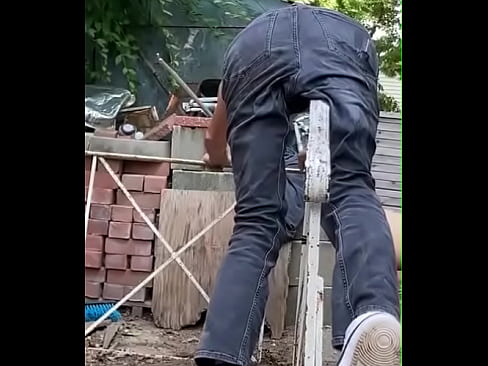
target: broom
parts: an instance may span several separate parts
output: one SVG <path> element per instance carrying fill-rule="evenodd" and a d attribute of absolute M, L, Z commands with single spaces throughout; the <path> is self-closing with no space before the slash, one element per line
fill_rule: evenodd
<path fill-rule="evenodd" d="M 110 310 L 115 304 L 114 302 L 102 301 L 100 302 L 85 303 L 85 322 L 96 321 Z M 116 310 L 110 314 L 109 319 L 115 322 L 121 320 L 122 317 L 119 311 Z"/>

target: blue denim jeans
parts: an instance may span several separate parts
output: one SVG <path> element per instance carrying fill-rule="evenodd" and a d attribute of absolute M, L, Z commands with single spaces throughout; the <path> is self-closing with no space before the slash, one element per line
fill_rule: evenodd
<path fill-rule="evenodd" d="M 237 365 L 247 365 L 256 346 L 268 293 L 267 276 L 276 263 L 280 247 L 285 243 L 303 218 L 303 176 L 285 174 L 285 167 L 296 163 L 290 151 L 292 128 L 288 117 L 293 113 L 302 112 L 313 98 L 327 100 L 331 107 L 331 144 L 332 170 L 329 202 L 323 208 L 322 225 L 336 248 L 336 265 L 334 271 L 332 298 L 333 346 L 340 349 L 344 342 L 345 330 L 353 318 L 365 312 L 380 309 L 399 317 L 399 303 L 393 241 L 386 217 L 375 191 L 375 184 L 371 174 L 371 163 L 376 148 L 375 139 L 379 113 L 377 90 L 378 61 L 375 48 L 367 31 L 353 20 L 339 13 L 319 8 L 297 5 L 266 13 L 257 18 L 234 39 L 225 56 L 223 75 L 223 95 L 228 111 L 228 141 L 231 149 L 237 201 L 235 225 L 228 252 L 219 271 L 195 359 L 198 365 L 212 365 L 211 360 L 218 360 Z"/>

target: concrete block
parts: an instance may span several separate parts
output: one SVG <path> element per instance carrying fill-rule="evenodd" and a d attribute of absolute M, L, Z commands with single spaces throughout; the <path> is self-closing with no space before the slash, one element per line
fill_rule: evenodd
<path fill-rule="evenodd" d="M 332 279 L 335 262 L 335 250 L 330 242 L 322 241 L 320 247 L 319 274 L 324 280 L 324 286 L 332 286 Z M 299 271 L 301 255 L 301 245 L 305 245 L 304 242 L 298 241 L 294 241 L 292 247 L 292 253 L 291 251 L 289 270 L 290 286 L 298 286 L 299 278 Z"/>
<path fill-rule="evenodd" d="M 88 150 L 104 152 L 125 154 L 155 157 L 170 157 L 170 143 L 166 141 L 157 141 L 135 140 L 129 139 L 111 138 L 92 136 L 89 141 Z"/>
<path fill-rule="evenodd" d="M 324 366 L 335 366 L 340 354 L 340 352 L 336 350 L 332 347 L 332 330 L 330 326 L 325 326 L 323 330 L 323 358 Z"/>
<path fill-rule="evenodd" d="M 195 128 L 178 126 L 174 126 L 172 134 L 171 151 L 171 157 L 173 158 L 195 160 L 201 160 L 205 152 L 204 143 L 205 133 L 206 129 L 202 128 Z M 195 171 L 203 170 L 203 167 L 193 166 L 194 165 L 172 164 L 172 169 L 197 170 Z"/>
<path fill-rule="evenodd" d="M 215 191 L 234 191 L 234 185 L 233 174 L 228 172 L 214 172 L 173 170 L 172 187 L 173 189 L 188 190 Z"/>
<path fill-rule="evenodd" d="M 294 286 L 290 286 L 287 299 L 287 309 L 285 319 L 285 326 L 292 326 L 295 324 L 297 304 L 298 289 L 298 285 Z M 332 322 L 331 294 L 332 288 L 330 287 L 324 287 L 324 292 L 323 315 L 323 326 L 331 326 Z"/>
<path fill-rule="evenodd" d="M 88 150 L 89 146 L 89 143 L 93 135 L 93 133 L 85 133 L 85 150 Z"/>

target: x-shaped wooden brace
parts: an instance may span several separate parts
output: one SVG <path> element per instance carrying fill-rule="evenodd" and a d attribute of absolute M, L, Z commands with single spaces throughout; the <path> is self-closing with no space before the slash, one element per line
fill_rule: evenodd
<path fill-rule="evenodd" d="M 209 302 L 210 298 L 180 258 L 181 254 L 194 244 L 214 226 L 230 213 L 235 208 L 235 202 L 217 218 L 196 235 L 181 248 L 175 252 L 159 231 L 144 213 L 140 207 L 103 157 L 98 158 L 106 170 L 143 220 L 150 228 L 156 236 L 170 253 L 171 257 L 169 258 L 155 270 L 144 280 L 124 297 L 115 304 L 112 308 L 85 330 L 85 337 L 89 334 L 101 323 L 106 319 L 115 311 L 126 302 L 172 262 L 176 261 L 206 301 Z M 93 156 L 87 200 L 87 206 L 85 214 L 85 239 L 89 212 L 91 201 L 91 193 L 93 189 L 94 174 L 96 169 L 97 160 L 97 156 Z"/>

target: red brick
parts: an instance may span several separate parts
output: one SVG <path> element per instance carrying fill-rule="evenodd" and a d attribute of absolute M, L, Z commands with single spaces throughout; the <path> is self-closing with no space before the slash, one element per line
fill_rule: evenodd
<path fill-rule="evenodd" d="M 127 269 L 128 265 L 128 260 L 126 255 L 116 254 L 107 254 L 105 257 L 105 268 L 110 269 L 119 269 L 123 270 Z"/>
<path fill-rule="evenodd" d="M 118 187 L 116 183 L 109 173 L 108 173 L 104 171 L 97 171 L 96 173 L 95 171 L 94 184 L 95 189 L 96 188 L 113 189 L 119 188 Z M 89 186 L 90 172 L 91 171 L 85 171 L 85 186 Z M 120 179 L 120 175 L 116 175 L 119 177 Z"/>
<path fill-rule="evenodd" d="M 129 255 L 138 256 L 150 256 L 152 253 L 152 241 L 136 240 L 132 239 L 129 243 L 129 248 L 128 253 Z"/>
<path fill-rule="evenodd" d="M 85 250 L 85 267 L 90 268 L 101 268 L 102 266 L 102 254 L 101 252 L 91 251 Z"/>
<path fill-rule="evenodd" d="M 108 230 L 109 224 L 108 226 L 108 221 L 104 220 L 90 219 L 88 221 L 87 234 L 102 235 L 106 235 L 108 234 Z"/>
<path fill-rule="evenodd" d="M 131 258 L 130 265 L 130 269 L 133 271 L 152 272 L 153 268 L 153 257 L 151 256 L 132 256 Z"/>
<path fill-rule="evenodd" d="M 104 242 L 104 237 L 95 235 L 87 235 L 85 245 L 85 249 L 90 251 L 99 252 L 103 252 Z"/>
<path fill-rule="evenodd" d="M 193 128 L 197 127 L 198 128 L 207 128 L 212 118 L 204 117 L 180 116 L 175 116 L 174 126 L 179 126 Z"/>
<path fill-rule="evenodd" d="M 115 173 L 121 173 L 123 169 L 124 161 L 122 160 L 120 160 L 106 159 L 107 164 L 109 165 L 114 172 Z M 100 161 L 97 164 L 97 170 L 103 171 L 108 173 Z"/>
<path fill-rule="evenodd" d="M 109 205 L 114 203 L 115 196 L 114 191 L 114 190 L 109 189 L 97 188 L 93 188 L 92 197 L 91 203 L 102 204 L 107 204 Z"/>
<path fill-rule="evenodd" d="M 113 205 L 112 208 L 112 215 L 111 217 L 112 221 L 125 222 L 132 222 L 133 216 L 133 209 L 131 206 Z"/>
<path fill-rule="evenodd" d="M 122 175 L 122 182 L 128 191 L 142 191 L 143 189 L 144 181 L 144 177 L 143 175 L 133 174 L 126 174 Z"/>
<path fill-rule="evenodd" d="M 110 254 L 129 254 L 130 252 L 130 240 L 124 239 L 106 238 L 105 243 L 105 253 Z"/>
<path fill-rule="evenodd" d="M 160 205 L 161 196 L 160 194 L 150 193 L 136 192 L 132 192 L 131 194 L 138 205 L 142 208 L 146 208 L 159 209 Z M 127 206 L 131 204 L 122 191 L 118 190 L 117 193 L 116 203 L 119 205 L 125 205 Z"/>
<path fill-rule="evenodd" d="M 103 268 L 99 269 L 85 268 L 85 281 L 87 281 L 101 283 L 105 282 L 106 278 L 106 270 Z"/>
<path fill-rule="evenodd" d="M 105 220 L 110 220 L 111 216 L 111 206 L 107 205 L 93 204 L 90 208 L 90 218 L 94 219 Z"/>
<path fill-rule="evenodd" d="M 118 270 L 107 270 L 107 282 L 112 284 L 116 284 L 126 286 L 137 286 L 147 277 L 147 273 L 141 272 L 137 272 L 128 270 L 124 271 Z M 145 287 L 151 287 L 153 284 L 149 284 Z"/>
<path fill-rule="evenodd" d="M 153 193 L 161 193 L 161 191 L 167 187 L 167 177 L 157 176 L 148 175 L 144 177 L 144 192 Z"/>
<path fill-rule="evenodd" d="M 132 225 L 131 223 L 123 222 L 119 222 L 111 221 L 109 227 L 109 232 L 108 234 L 110 238 L 130 239 Z"/>
<path fill-rule="evenodd" d="M 118 134 L 118 131 L 113 129 L 97 128 L 94 132 L 94 136 L 104 137 L 111 138 L 116 138 Z"/>
<path fill-rule="evenodd" d="M 155 210 L 153 209 L 142 209 L 143 213 L 147 216 L 150 221 L 154 223 L 155 221 Z M 133 221 L 136 222 L 144 222 L 144 221 L 137 211 L 134 208 L 133 213 Z"/>
<path fill-rule="evenodd" d="M 103 298 L 109 300 L 119 300 L 123 298 L 125 294 L 125 288 L 123 285 L 119 285 L 110 283 L 105 283 L 103 289 Z"/>
<path fill-rule="evenodd" d="M 143 240 L 153 240 L 154 238 L 154 234 L 150 228 L 149 226 L 144 223 L 133 223 L 132 228 L 132 233 L 131 237 L 134 239 Z"/>
<path fill-rule="evenodd" d="M 169 176 L 170 168 L 170 164 L 165 162 L 162 163 L 152 162 L 128 161 L 126 161 L 124 167 L 124 173 L 133 174 L 149 175 L 162 176 Z"/>
<path fill-rule="evenodd" d="M 135 293 L 130 299 L 130 301 L 139 302 L 144 302 L 146 298 L 146 288 L 142 288 L 142 289 Z M 124 296 L 125 296 L 131 292 L 135 287 L 136 286 L 124 286 L 124 290 L 125 290 Z"/>
<path fill-rule="evenodd" d="M 164 120 L 159 123 L 154 127 L 150 130 L 145 132 L 144 139 L 145 140 L 159 141 L 171 133 L 173 129 L 173 125 L 175 120 L 176 114 L 172 114 Z"/>
<path fill-rule="evenodd" d="M 92 298 L 97 299 L 101 297 L 102 293 L 102 287 L 101 283 L 95 282 L 85 281 L 85 296 L 89 298 Z"/>
<path fill-rule="evenodd" d="M 89 156 L 85 156 L 85 171 L 88 170 L 88 172 L 91 168 L 91 164 L 92 158 Z"/>
<path fill-rule="evenodd" d="M 148 256 L 152 255 L 152 241 L 137 240 L 131 239 L 129 240 L 125 239 L 105 238 L 105 253 L 110 254 L 123 254 L 127 255 Z"/>

